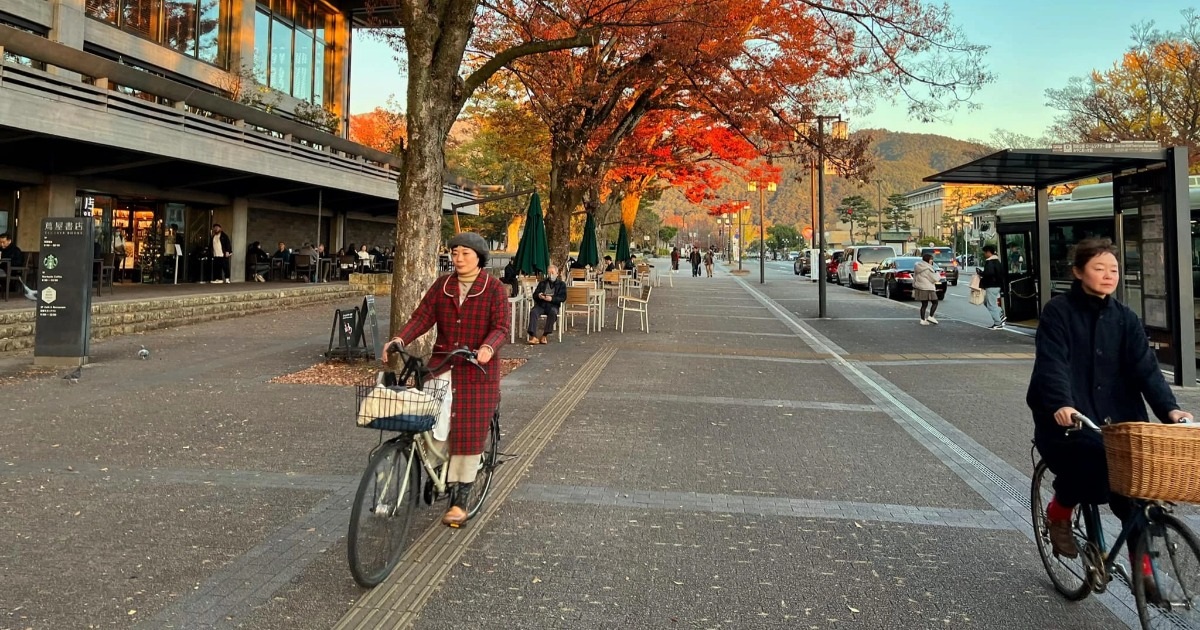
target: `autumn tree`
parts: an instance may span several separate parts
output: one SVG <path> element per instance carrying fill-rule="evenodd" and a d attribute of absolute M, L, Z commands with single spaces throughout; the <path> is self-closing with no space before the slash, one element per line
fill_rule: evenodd
<path fill-rule="evenodd" d="M 367 21 L 383 28 L 376 32 L 390 44 L 403 61 L 407 78 L 405 124 L 408 140 L 397 150 L 404 160 L 398 178 L 395 271 L 392 284 L 391 321 L 393 330 L 404 322 L 436 275 L 437 253 L 442 222 L 441 208 L 447 135 L 469 98 L 502 67 L 524 57 L 594 43 L 603 18 L 598 12 L 619 11 L 624 5 L 620 0 L 589 10 L 590 4 L 569 18 L 559 7 L 520 0 L 492 0 L 486 5 L 476 0 L 366 0 Z M 518 25 L 509 33 L 516 33 L 497 46 L 487 60 L 469 68 L 463 65 L 468 45 L 480 32 L 494 28 L 497 23 Z"/>
<path fill-rule="evenodd" d="M 1069 140 L 1089 142 L 1113 142 L 1127 140 L 1154 140 L 1164 145 L 1187 145 L 1192 166 L 1200 164 L 1200 62 L 1200 15 L 1189 9 L 1182 11 L 1183 23 L 1177 31 L 1161 31 L 1154 29 L 1152 23 L 1139 24 L 1133 28 L 1133 45 L 1109 70 L 1095 70 L 1087 77 L 1073 77 L 1064 88 L 1046 90 L 1048 105 L 1064 112 L 1056 121 L 1052 133 Z"/>
<path fill-rule="evenodd" d="M 989 76 L 981 67 L 982 48 L 968 44 L 951 25 L 948 10 L 912 0 L 881 0 L 868 6 L 801 0 L 755 3 L 738 0 L 710 0 L 680 4 L 664 2 L 655 13 L 656 18 L 639 31 L 622 31 L 589 47 L 519 60 L 510 65 L 530 91 L 532 101 L 552 131 L 551 203 L 548 228 L 553 249 L 562 249 L 567 217 L 582 201 L 585 191 L 603 176 L 623 142 L 652 111 L 663 110 L 722 122 L 764 153 L 796 150 L 782 147 L 797 139 L 812 149 L 813 141 L 801 131 L 814 111 L 856 95 L 888 93 L 910 99 L 910 112 L 923 119 L 964 102 Z M 847 151 L 828 151 L 845 157 L 848 165 L 865 151 L 865 143 L 843 142 Z"/>
<path fill-rule="evenodd" d="M 873 207 L 867 199 L 860 195 L 852 195 L 843 199 L 836 209 L 839 220 L 849 224 L 851 240 L 854 239 L 856 221 L 861 228 L 875 224 Z"/>
<path fill-rule="evenodd" d="M 468 107 L 466 113 L 472 123 L 473 131 L 468 139 L 458 144 L 452 143 L 448 150 L 448 163 L 455 171 L 475 181 L 501 185 L 509 192 L 532 189 L 545 191 L 549 175 L 549 137 L 547 128 L 530 110 L 527 102 L 520 102 L 505 96 L 486 99 Z M 478 232 L 494 241 L 508 242 L 509 248 L 515 247 L 517 231 L 528 202 L 528 197 L 516 197 L 481 205 L 479 217 L 462 217 L 463 228 Z"/>
<path fill-rule="evenodd" d="M 349 140 L 388 153 L 401 155 L 406 138 L 405 116 L 390 100 L 387 107 L 377 107 L 369 112 L 351 115 L 349 123 Z"/>

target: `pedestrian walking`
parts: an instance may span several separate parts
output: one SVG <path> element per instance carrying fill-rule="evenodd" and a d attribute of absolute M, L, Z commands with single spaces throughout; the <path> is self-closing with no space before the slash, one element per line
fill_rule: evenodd
<path fill-rule="evenodd" d="M 692 277 L 700 277 L 700 267 L 702 260 L 699 250 L 693 249 L 689 255 L 689 261 L 692 266 Z"/>
<path fill-rule="evenodd" d="M 230 283 L 230 260 L 233 254 L 231 238 L 222 231 L 222 227 L 218 224 L 213 224 L 212 229 L 213 235 L 211 243 L 212 251 L 212 283 Z"/>
<path fill-rule="evenodd" d="M 677 246 L 673 248 L 670 256 L 671 260 L 672 270 L 676 272 L 678 271 L 680 258 L 681 258 L 681 252 Z"/>
<path fill-rule="evenodd" d="M 714 259 L 713 252 L 710 250 L 705 253 L 703 260 L 707 275 L 710 279 L 713 275 L 713 271 Z"/>
<path fill-rule="evenodd" d="M 983 247 L 985 259 L 983 268 L 978 271 L 979 283 L 979 289 L 984 290 L 984 300 L 983 304 L 993 319 L 993 324 L 990 328 L 994 330 L 1001 330 L 1005 327 L 1006 319 L 999 305 L 1000 291 L 1003 281 L 1004 274 L 995 246 L 990 244 Z"/>
<path fill-rule="evenodd" d="M 939 324 L 935 316 L 939 301 L 936 289 L 938 277 L 933 264 L 933 253 L 924 253 L 920 261 L 915 264 L 913 276 L 913 298 L 921 302 L 920 313 L 920 325 Z"/>

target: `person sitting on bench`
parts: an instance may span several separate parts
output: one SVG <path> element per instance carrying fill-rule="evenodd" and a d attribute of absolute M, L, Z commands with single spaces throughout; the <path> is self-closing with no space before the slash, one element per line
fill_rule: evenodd
<path fill-rule="evenodd" d="M 536 287 L 533 293 L 534 302 L 529 319 L 529 344 L 534 345 L 548 343 L 548 333 L 553 330 L 556 322 L 561 304 L 566 300 L 567 294 L 566 283 L 559 278 L 557 265 L 549 265 L 547 276 Z M 546 315 L 546 324 L 540 340 L 537 335 L 537 327 L 541 315 Z"/>

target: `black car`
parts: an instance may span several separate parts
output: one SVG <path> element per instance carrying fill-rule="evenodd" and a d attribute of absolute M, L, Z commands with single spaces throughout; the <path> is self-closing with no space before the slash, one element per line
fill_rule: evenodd
<path fill-rule="evenodd" d="M 874 294 L 879 294 L 892 299 L 911 299 L 913 290 L 913 271 L 917 262 L 921 261 L 920 257 L 915 256 L 889 257 L 872 269 L 867 282 L 868 290 Z M 939 300 L 944 299 L 947 288 L 946 274 L 936 263 L 934 267 L 939 279 L 936 290 Z"/>

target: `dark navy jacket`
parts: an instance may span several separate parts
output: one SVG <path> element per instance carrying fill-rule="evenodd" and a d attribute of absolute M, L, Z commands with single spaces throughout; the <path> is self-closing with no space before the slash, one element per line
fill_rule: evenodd
<path fill-rule="evenodd" d="M 1141 321 L 1132 310 L 1112 297 L 1102 299 L 1085 293 L 1077 280 L 1068 294 L 1055 297 L 1047 304 L 1040 317 L 1036 338 L 1036 358 L 1027 394 L 1027 403 L 1033 414 L 1037 441 L 1053 440 L 1064 432 L 1053 420 L 1054 412 L 1063 407 L 1073 407 L 1099 424 L 1110 418 L 1112 422 L 1147 421 L 1146 402 L 1159 419 L 1166 419 L 1169 412 L 1179 408 L 1174 395 L 1159 369 Z"/>

